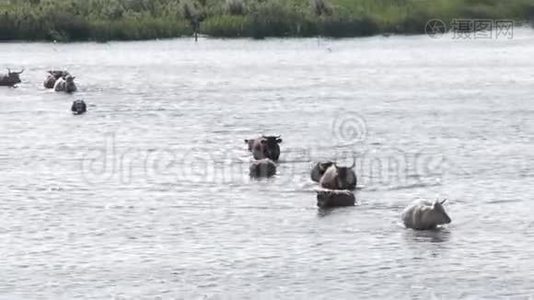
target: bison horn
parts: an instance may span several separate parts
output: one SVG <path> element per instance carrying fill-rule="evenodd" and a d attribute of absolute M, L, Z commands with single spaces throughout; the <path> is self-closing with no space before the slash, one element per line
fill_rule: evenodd
<path fill-rule="evenodd" d="M 447 200 L 448 199 L 445 199 L 439 203 L 444 204 Z"/>
<path fill-rule="evenodd" d="M 350 168 L 352 169 L 353 168 L 356 166 L 356 162 L 354 158 L 353 157 L 353 162 Z"/>
<path fill-rule="evenodd" d="M 11 74 L 11 72 L 10 68 L 7 68 L 8 72 L 8 74 Z"/>
<path fill-rule="evenodd" d="M 24 68 L 19 72 L 14 72 L 17 74 L 22 74 L 23 73 L 25 69 Z"/>

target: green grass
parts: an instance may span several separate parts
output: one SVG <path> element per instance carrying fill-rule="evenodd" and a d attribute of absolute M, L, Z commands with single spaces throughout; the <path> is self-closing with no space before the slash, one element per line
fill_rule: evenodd
<path fill-rule="evenodd" d="M 344 37 L 365 36 L 383 33 L 412 34 L 423 33 L 427 20 L 438 18 L 449 24 L 454 19 L 462 18 L 511 19 L 520 22 L 534 22 L 534 1 L 530 0 L 329 0 L 8 0 L 0 3 L 0 40 L 37 40 L 80 41 L 135 40 L 189 36 L 193 33 L 192 20 L 200 21 L 199 33 L 215 37 L 300 37 L 313 36 Z"/>

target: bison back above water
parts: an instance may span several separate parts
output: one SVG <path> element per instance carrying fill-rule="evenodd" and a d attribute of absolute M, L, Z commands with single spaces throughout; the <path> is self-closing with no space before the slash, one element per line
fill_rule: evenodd
<path fill-rule="evenodd" d="M 249 173 L 251 177 L 256 178 L 266 178 L 274 176 L 276 173 L 276 164 L 270 159 L 266 158 L 266 159 L 257 160 L 251 163 L 250 167 L 249 168 L 250 173 Z"/>
<path fill-rule="evenodd" d="M 323 208 L 353 206 L 355 205 L 356 201 L 354 194 L 350 191 L 346 190 L 317 190 L 317 207 Z"/>
<path fill-rule="evenodd" d="M 52 75 L 48 75 L 43 84 L 43 86 L 47 89 L 53 89 L 55 85 L 57 79 L 53 76 Z"/>

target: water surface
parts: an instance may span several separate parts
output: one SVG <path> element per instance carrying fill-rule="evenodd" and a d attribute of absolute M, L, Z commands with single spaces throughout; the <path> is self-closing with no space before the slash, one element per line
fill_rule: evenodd
<path fill-rule="evenodd" d="M 16 89 L 0 88 L 0 274 L 0 299 L 112 298 L 295 298 L 481 298 L 532 297 L 534 293 L 534 224 L 532 199 L 534 194 L 534 72 L 534 30 L 517 29 L 513 40 L 464 41 L 447 36 L 436 40 L 423 36 L 333 40 L 303 39 L 275 40 L 202 40 L 196 44 L 188 39 L 166 41 L 60 44 L 18 43 L 0 44 L 0 63 L 13 69 L 24 66 L 23 83 Z M 360 187 L 357 207 L 320 211 L 315 206 L 315 184 L 308 179 L 312 162 L 331 158 L 350 165 L 355 155 Z M 452 223 L 441 231 L 416 232 L 402 228 L 398 217 L 404 207 L 419 196 L 426 199 L 447 198 Z M 250 158 L 243 140 L 262 134 L 282 134 L 282 154 L 277 176 L 271 180 L 251 181 L 247 175 Z M 72 96 L 47 91 L 41 86 L 47 69 L 66 68 L 76 75 L 80 92 Z M 72 116 L 69 111 L 72 100 L 82 98 L 90 105 L 85 116 Z"/>

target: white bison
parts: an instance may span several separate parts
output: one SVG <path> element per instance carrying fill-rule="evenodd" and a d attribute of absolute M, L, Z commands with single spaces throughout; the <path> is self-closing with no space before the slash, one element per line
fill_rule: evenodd
<path fill-rule="evenodd" d="M 329 166 L 321 177 L 320 180 L 320 185 L 322 188 L 334 190 L 355 190 L 357 183 L 357 178 L 355 172 L 352 170 L 355 166 L 355 162 L 349 167 L 340 167 L 335 163 Z"/>
<path fill-rule="evenodd" d="M 449 224 L 451 221 L 443 206 L 446 200 L 440 202 L 437 200 L 433 202 L 422 200 L 416 200 L 404 210 L 401 216 L 403 222 L 406 227 L 418 230 L 424 230 L 435 229 L 438 225 Z"/>

